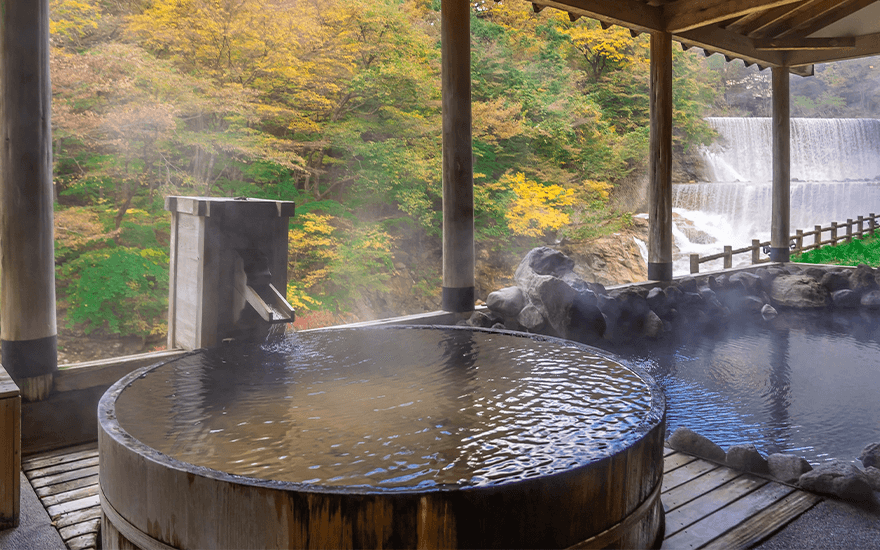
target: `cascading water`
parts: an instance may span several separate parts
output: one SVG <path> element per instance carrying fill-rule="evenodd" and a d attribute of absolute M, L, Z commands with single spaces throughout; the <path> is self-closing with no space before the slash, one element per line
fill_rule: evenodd
<path fill-rule="evenodd" d="M 767 118 L 707 118 L 708 123 L 719 133 L 718 141 L 701 151 L 705 166 L 704 182 L 673 185 L 673 210 L 676 215 L 673 231 L 681 256 L 675 261 L 674 272 L 680 274 L 689 272 L 687 255 L 693 253 L 705 255 L 721 252 L 725 244 L 738 248 L 750 245 L 752 239 L 769 240 L 772 186 L 772 147 L 771 120 Z M 815 226 L 880 211 L 880 119 L 791 119 L 791 230 L 801 229 L 810 230 Z M 717 266 L 704 264 L 703 269 L 720 269 L 720 259 Z M 749 255 L 740 255 L 739 263 L 749 262 Z"/>

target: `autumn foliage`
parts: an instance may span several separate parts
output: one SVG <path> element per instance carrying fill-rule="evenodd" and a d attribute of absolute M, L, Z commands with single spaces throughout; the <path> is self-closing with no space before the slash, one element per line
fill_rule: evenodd
<path fill-rule="evenodd" d="M 60 209 L 77 208 L 94 218 L 105 238 L 68 242 L 59 269 L 60 292 L 78 321 L 90 269 L 128 269 L 154 257 L 153 249 L 167 255 L 167 242 L 152 238 L 168 228 L 161 200 L 167 194 L 248 196 L 296 201 L 298 214 L 291 220 L 288 299 L 301 310 L 344 312 L 362 289 L 383 289 L 391 277 L 397 244 L 415 234 L 419 241 L 439 245 L 441 197 L 441 135 L 439 3 L 422 0 L 143 0 L 117 3 L 100 0 L 52 0 L 55 187 Z M 527 2 L 474 2 L 473 7 L 473 132 L 477 237 L 501 246 L 566 230 L 576 215 L 605 209 L 615 182 L 645 167 L 647 143 L 647 43 L 618 28 L 604 30 L 588 19 L 571 23 L 565 14 L 551 9 L 534 14 Z M 684 147 L 704 138 L 698 104 L 710 88 L 696 74 L 697 57 L 678 57 L 690 97 L 677 97 L 678 145 Z M 112 332 L 133 331 L 146 337 L 161 330 L 161 321 L 112 321 L 110 315 L 87 318 L 91 326 Z M 146 228 L 144 245 L 120 236 L 135 225 Z M 139 280 L 129 291 L 162 295 Z M 101 296 L 89 297 L 90 308 Z"/>

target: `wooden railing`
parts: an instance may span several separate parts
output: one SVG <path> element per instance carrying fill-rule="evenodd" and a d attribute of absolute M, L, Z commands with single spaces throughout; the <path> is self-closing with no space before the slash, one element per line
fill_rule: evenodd
<path fill-rule="evenodd" d="M 849 219 L 844 223 L 833 222 L 827 227 L 815 226 L 813 231 L 805 232 L 801 230 L 797 230 L 795 235 L 790 237 L 792 253 L 796 254 L 821 247 L 829 244 L 834 245 L 841 241 L 850 242 L 854 237 L 861 238 L 866 234 L 873 236 L 878 227 L 878 216 L 871 212 L 868 217 L 860 216 L 855 220 Z M 692 274 L 699 273 L 700 264 L 714 260 L 723 259 L 723 265 L 725 269 L 733 267 L 733 255 L 751 253 L 751 264 L 757 264 L 769 262 L 769 257 L 761 257 L 762 249 L 767 253 L 770 245 L 769 241 L 762 242 L 753 238 L 751 246 L 735 249 L 730 246 L 724 246 L 724 251 L 720 253 L 702 257 L 697 254 L 690 254 L 690 270 Z M 813 236 L 813 243 L 805 245 L 804 239 Z M 830 232 L 830 238 L 822 241 L 822 234 Z"/>

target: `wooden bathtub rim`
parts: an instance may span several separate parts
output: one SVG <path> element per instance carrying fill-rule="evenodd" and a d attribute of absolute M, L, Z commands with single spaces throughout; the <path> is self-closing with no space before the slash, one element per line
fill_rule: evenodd
<path fill-rule="evenodd" d="M 471 487 L 454 486 L 392 491 L 370 488 L 319 486 L 238 476 L 177 460 L 161 453 L 137 440 L 110 416 L 115 400 L 126 386 L 158 364 L 137 370 L 119 381 L 104 396 L 99 410 L 102 462 L 107 458 L 101 473 L 102 500 L 112 509 L 108 515 L 116 515 L 125 520 L 122 531 L 127 531 L 125 524 L 142 533 L 141 541 L 149 548 L 186 548 L 210 536 L 209 530 L 187 535 L 187 519 L 181 517 L 168 524 L 168 518 L 156 513 L 155 504 L 141 504 L 126 496 L 127 470 L 146 472 L 142 481 L 136 473 L 133 488 L 144 484 L 146 478 L 156 482 L 155 472 L 181 481 L 190 476 L 202 477 L 201 491 L 216 483 L 250 487 L 258 492 L 294 492 L 306 496 L 311 494 L 320 499 L 354 496 L 380 498 L 384 495 L 427 496 L 428 504 L 442 506 L 458 497 L 442 494 L 466 491 L 475 494 L 473 502 L 494 500 L 493 492 L 506 491 L 510 485 Z M 651 408 L 643 414 L 637 427 L 605 451 L 606 455 L 575 468 L 540 477 L 540 482 L 553 491 L 567 480 L 582 480 L 586 470 L 603 481 L 597 484 L 592 482 L 575 493 L 593 492 L 597 504 L 612 503 L 612 507 L 592 518 L 589 514 L 574 512 L 559 523 L 575 526 L 556 535 L 556 545 L 582 547 L 613 538 L 615 534 L 647 547 L 653 541 L 645 539 L 646 529 L 657 531 L 656 512 L 649 520 L 644 517 L 659 508 L 658 488 L 662 481 L 662 442 L 665 429 L 665 398 L 655 381 L 638 368 L 626 367 L 643 378 L 651 393 Z M 475 521 L 465 518 L 468 526 L 462 532 L 453 526 L 452 537 L 464 537 L 452 545 L 468 545 L 467 541 L 481 534 L 473 532 Z M 288 543 L 312 548 L 311 534 L 304 531 L 299 536 L 290 531 Z M 348 527 L 356 526 L 355 537 L 378 537 L 387 544 L 397 544 L 375 531 L 364 530 L 352 522 Z M 567 347 L 574 346 L 618 362 L 614 357 L 606 352 L 598 353 L 594 348 L 562 340 Z M 417 535 L 406 532 L 401 535 L 394 535 L 394 540 L 421 541 Z M 521 490 L 535 491 L 535 486 L 527 479 Z M 494 540 L 496 529 L 485 532 L 485 540 Z M 614 500 L 617 487 L 625 490 L 620 500 Z M 627 525 L 642 534 L 625 533 Z M 471 496 L 465 496 L 458 501 L 472 501 Z M 557 496 L 567 496 L 572 493 L 559 491 Z M 455 520 L 458 512 L 451 512 L 449 518 Z M 143 536 L 162 545 L 157 547 Z M 584 535 L 591 538 L 578 543 Z M 632 456 L 641 457 L 631 464 Z M 209 503 L 206 514 L 215 503 Z M 540 340 L 555 340 L 543 336 Z M 644 518 L 644 527 L 638 524 Z M 233 538 L 241 542 L 242 536 Z"/>

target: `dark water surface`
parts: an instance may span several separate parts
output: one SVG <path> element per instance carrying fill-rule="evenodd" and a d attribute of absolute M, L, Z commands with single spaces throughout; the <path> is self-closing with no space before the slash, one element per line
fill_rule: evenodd
<path fill-rule="evenodd" d="M 623 366 L 577 347 L 508 334 L 454 329 L 351 329 L 291 334 L 278 345 L 225 347 L 188 356 L 151 370 L 122 391 L 115 405 L 120 426 L 140 441 L 176 459 L 230 473 L 260 478 L 327 485 L 401 488 L 498 483 L 554 473 L 607 456 L 640 436 L 652 407 L 652 384 Z"/>
<path fill-rule="evenodd" d="M 880 316 L 861 313 L 800 312 L 786 311 L 770 322 L 756 321 L 723 329 L 713 333 L 676 335 L 641 349 L 614 349 L 624 363 L 641 367 L 652 375 L 667 395 L 667 427 L 670 432 L 681 426 L 688 427 L 708 437 L 723 447 L 735 444 L 754 443 L 763 453 L 790 452 L 804 456 L 813 464 L 832 459 L 854 460 L 865 445 L 880 440 Z"/>

